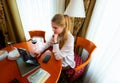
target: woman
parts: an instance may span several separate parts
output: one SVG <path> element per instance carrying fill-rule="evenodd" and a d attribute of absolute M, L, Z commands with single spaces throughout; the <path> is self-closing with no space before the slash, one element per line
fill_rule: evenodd
<path fill-rule="evenodd" d="M 74 54 L 74 38 L 70 32 L 71 25 L 71 21 L 69 16 L 67 15 L 60 14 L 56 14 L 52 19 L 51 21 L 52 27 L 52 29 L 54 33 L 51 39 L 46 45 L 42 51 L 43 51 L 48 48 L 48 47 L 52 45 L 53 49 L 52 52 L 53 50 L 54 55 L 56 60 L 58 60 L 62 59 L 62 64 L 63 70 L 66 69 L 70 68 L 74 68 L 75 67 Z"/>

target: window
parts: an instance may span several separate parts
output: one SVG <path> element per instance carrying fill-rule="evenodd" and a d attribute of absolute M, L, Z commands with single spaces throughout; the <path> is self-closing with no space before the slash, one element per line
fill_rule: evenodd
<path fill-rule="evenodd" d="M 62 0 L 16 0 L 17 2 L 18 8 L 20 15 L 23 27 L 25 33 L 26 39 L 29 39 L 29 35 L 28 31 L 31 30 L 40 30 L 38 29 L 46 31 L 46 38 L 48 41 L 49 37 L 53 34 L 51 34 L 52 32 L 51 23 L 51 19 L 55 13 L 58 13 L 63 12 L 64 8 L 64 4 L 65 0 L 60 1 Z M 58 10 L 58 8 L 61 8 L 61 10 Z M 58 5 L 59 1 L 61 4 Z"/>

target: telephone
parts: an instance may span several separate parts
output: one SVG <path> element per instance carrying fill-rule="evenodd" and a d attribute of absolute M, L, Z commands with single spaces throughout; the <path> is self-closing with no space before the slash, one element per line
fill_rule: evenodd
<path fill-rule="evenodd" d="M 26 50 L 27 49 L 21 48 L 17 48 L 20 54 L 20 57 L 22 57 L 23 61 L 29 64 L 35 65 L 39 65 L 38 61 L 37 60 L 34 55 Z"/>

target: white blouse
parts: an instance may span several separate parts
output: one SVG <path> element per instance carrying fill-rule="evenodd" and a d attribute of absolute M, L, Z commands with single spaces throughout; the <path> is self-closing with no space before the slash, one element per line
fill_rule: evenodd
<path fill-rule="evenodd" d="M 73 68 L 75 67 L 74 54 L 74 37 L 73 36 L 69 31 L 68 35 L 68 39 L 67 40 L 61 49 L 59 49 L 59 44 L 55 44 L 51 43 L 54 41 L 51 40 L 45 45 L 44 50 L 47 49 L 51 44 L 53 47 L 53 52 L 56 60 L 58 60 L 62 59 L 62 67 L 65 67 L 69 65 L 69 67 L 70 65 L 72 69 Z"/>

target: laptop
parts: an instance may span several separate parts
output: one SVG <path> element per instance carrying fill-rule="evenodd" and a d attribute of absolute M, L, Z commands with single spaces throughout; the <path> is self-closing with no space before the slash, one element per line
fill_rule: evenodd
<path fill-rule="evenodd" d="M 22 49 L 18 49 L 19 53 L 20 53 L 20 57 L 16 60 L 18 67 L 19 70 L 22 77 L 23 77 L 33 71 L 38 68 L 40 68 L 40 64 L 35 57 L 32 57 L 28 51 L 27 51 L 23 49 L 21 50 Z M 31 56 L 28 60 L 27 58 L 26 60 L 26 55 L 27 57 L 29 53 L 29 56 Z M 28 53 L 25 53 L 26 52 Z"/>

